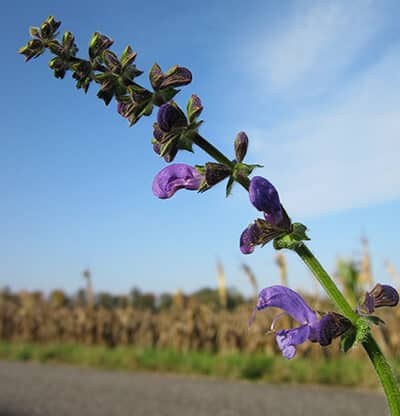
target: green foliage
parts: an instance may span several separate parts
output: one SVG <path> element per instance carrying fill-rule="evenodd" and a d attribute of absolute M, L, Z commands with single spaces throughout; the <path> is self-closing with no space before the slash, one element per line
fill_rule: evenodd
<path fill-rule="evenodd" d="M 258 380 L 271 383 L 305 383 L 364 387 L 377 387 L 376 381 L 372 375 L 372 369 L 368 363 L 355 357 L 339 358 L 332 360 L 307 358 L 299 357 L 295 360 L 289 361 L 279 357 L 273 357 L 263 353 L 253 354 L 241 354 L 237 353 L 223 354 L 217 354 L 196 351 L 183 353 L 170 350 L 124 347 L 109 348 L 101 346 L 86 346 L 70 344 L 55 344 L 45 345 L 30 343 L 14 343 L 0 342 L 0 358 L 21 361 L 33 360 L 43 362 L 57 362 L 82 366 L 128 371 L 139 370 L 170 372 L 182 374 L 194 374 L 237 379 Z"/>

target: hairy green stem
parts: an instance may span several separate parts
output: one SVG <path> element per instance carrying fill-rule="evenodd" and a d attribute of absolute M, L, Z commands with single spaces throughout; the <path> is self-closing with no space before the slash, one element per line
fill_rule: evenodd
<path fill-rule="evenodd" d="M 193 142 L 211 156 L 217 161 L 222 164 L 230 168 L 233 168 L 234 164 L 231 160 L 230 160 L 221 152 L 209 142 L 196 132 L 196 133 L 193 134 L 192 138 Z"/>
<path fill-rule="evenodd" d="M 382 384 L 387 400 L 391 416 L 400 416 L 400 394 L 398 384 L 394 373 L 375 340 L 370 333 L 366 338 L 361 342 L 368 355 Z"/>
<path fill-rule="evenodd" d="M 295 247 L 295 251 L 309 268 L 332 300 L 340 312 L 350 320 L 354 324 L 358 322 L 359 317 L 341 293 L 332 279 L 312 253 L 303 242 Z"/>

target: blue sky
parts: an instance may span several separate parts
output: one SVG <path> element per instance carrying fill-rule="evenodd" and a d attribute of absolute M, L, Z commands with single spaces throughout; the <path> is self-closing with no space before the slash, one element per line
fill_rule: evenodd
<path fill-rule="evenodd" d="M 1 25 L 7 36 L 3 46 L 2 73 L 0 180 L 0 284 L 17 290 L 62 288 L 72 293 L 84 284 L 79 274 L 86 266 L 92 269 L 95 289 L 122 293 L 134 286 L 157 292 L 180 289 L 187 291 L 216 284 L 215 260 L 220 259 L 225 266 L 228 284 L 250 294 L 250 288 L 239 267 L 246 261 L 254 270 L 262 286 L 279 282 L 272 247 L 256 250 L 252 256 L 242 256 L 237 245 L 240 233 L 258 215 L 239 186 L 226 201 L 222 185 L 203 195 L 181 191 L 168 201 L 157 200 L 151 193 L 152 178 L 165 165 L 153 152 L 150 144 L 152 117 L 130 129 L 116 112 L 114 102 L 107 108 L 96 98 L 93 86 L 87 95 L 76 89 L 69 75 L 63 81 L 55 80 L 47 66 L 49 54 L 26 64 L 15 51 L 29 39 L 28 27 L 40 24 L 50 13 L 63 22 L 61 29 L 74 32 L 83 57 L 92 32 L 97 30 L 115 39 L 113 50 L 119 52 L 129 43 L 138 53 L 137 66 L 146 71 L 157 61 L 164 70 L 177 63 L 191 69 L 194 81 L 176 99 L 183 105 L 193 92 L 200 96 L 204 105 L 202 134 L 231 156 L 236 132 L 246 130 L 252 143 L 246 160 L 266 166 L 257 172 L 274 183 L 292 219 L 306 223 L 310 229 L 311 247 L 331 272 L 338 256 L 359 255 L 361 235 L 369 239 L 376 281 L 390 281 L 382 263 L 388 258 L 400 269 L 398 242 L 400 203 L 400 30 L 398 24 L 400 5 L 397 1 L 280 1 L 220 2 L 159 2 L 106 1 L 30 2 L 17 0 L 2 7 Z M 294 254 L 288 253 L 290 282 L 293 287 L 314 288 L 309 273 Z M 208 161 L 200 149 L 194 154 L 179 154 L 178 161 L 196 165 Z"/>

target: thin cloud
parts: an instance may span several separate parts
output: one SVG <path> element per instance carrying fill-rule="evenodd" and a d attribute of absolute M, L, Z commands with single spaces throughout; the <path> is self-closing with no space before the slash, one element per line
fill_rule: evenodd
<path fill-rule="evenodd" d="M 361 56 L 370 45 L 371 41 L 384 23 L 383 17 L 378 3 L 370 1 L 326 1 L 309 3 L 299 2 L 289 15 L 279 22 L 275 29 L 268 29 L 266 33 L 261 36 L 261 41 L 254 42 L 254 48 L 250 48 L 252 67 L 258 77 L 263 74 L 263 84 L 267 92 L 277 94 L 282 98 L 287 95 L 291 98 L 299 96 L 315 96 L 326 92 L 345 71 L 349 69 L 357 56 Z"/>
<path fill-rule="evenodd" d="M 317 111 L 315 108 L 305 108 L 301 115 L 294 120 L 286 120 L 272 130 L 254 130 L 251 136 L 256 145 L 257 156 L 265 161 L 266 167 L 262 173 L 279 183 L 277 184 L 288 208 L 300 215 L 313 216 L 353 208 L 400 198 L 400 170 L 399 166 L 400 144 L 400 77 L 398 69 L 400 65 L 400 47 L 396 46 L 379 62 L 353 81 L 352 85 L 343 90 Z"/>

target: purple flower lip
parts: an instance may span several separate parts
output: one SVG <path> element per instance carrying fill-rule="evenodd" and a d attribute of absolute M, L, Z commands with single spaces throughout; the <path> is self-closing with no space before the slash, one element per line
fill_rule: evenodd
<path fill-rule="evenodd" d="M 249 190 L 249 195 L 251 203 L 260 211 L 264 212 L 265 219 L 273 225 L 278 225 L 281 220 L 282 220 L 283 216 L 282 210 L 278 193 L 275 187 L 266 179 L 260 176 L 256 176 L 251 179 Z"/>
<path fill-rule="evenodd" d="M 285 313 L 299 323 L 298 327 L 290 329 L 283 329 L 276 332 L 276 341 L 284 357 L 290 359 L 294 357 L 296 353 L 296 346 L 301 344 L 308 340 L 312 342 L 319 342 L 322 347 L 330 344 L 333 338 L 341 335 L 351 327 L 351 322 L 341 315 L 333 313 L 328 313 L 319 320 L 315 311 L 311 309 L 302 297 L 294 291 L 284 286 L 276 285 L 261 290 L 259 294 L 258 301 L 249 321 L 249 327 L 255 316 L 256 311 L 271 307 L 281 308 Z M 276 320 L 273 321 L 272 328 Z"/>
<path fill-rule="evenodd" d="M 153 181 L 152 189 L 155 196 L 161 199 L 166 199 L 172 197 L 179 189 L 196 190 L 198 189 L 202 179 L 202 177 L 198 171 L 191 166 L 184 164 L 173 164 L 161 170 L 155 177 Z"/>

